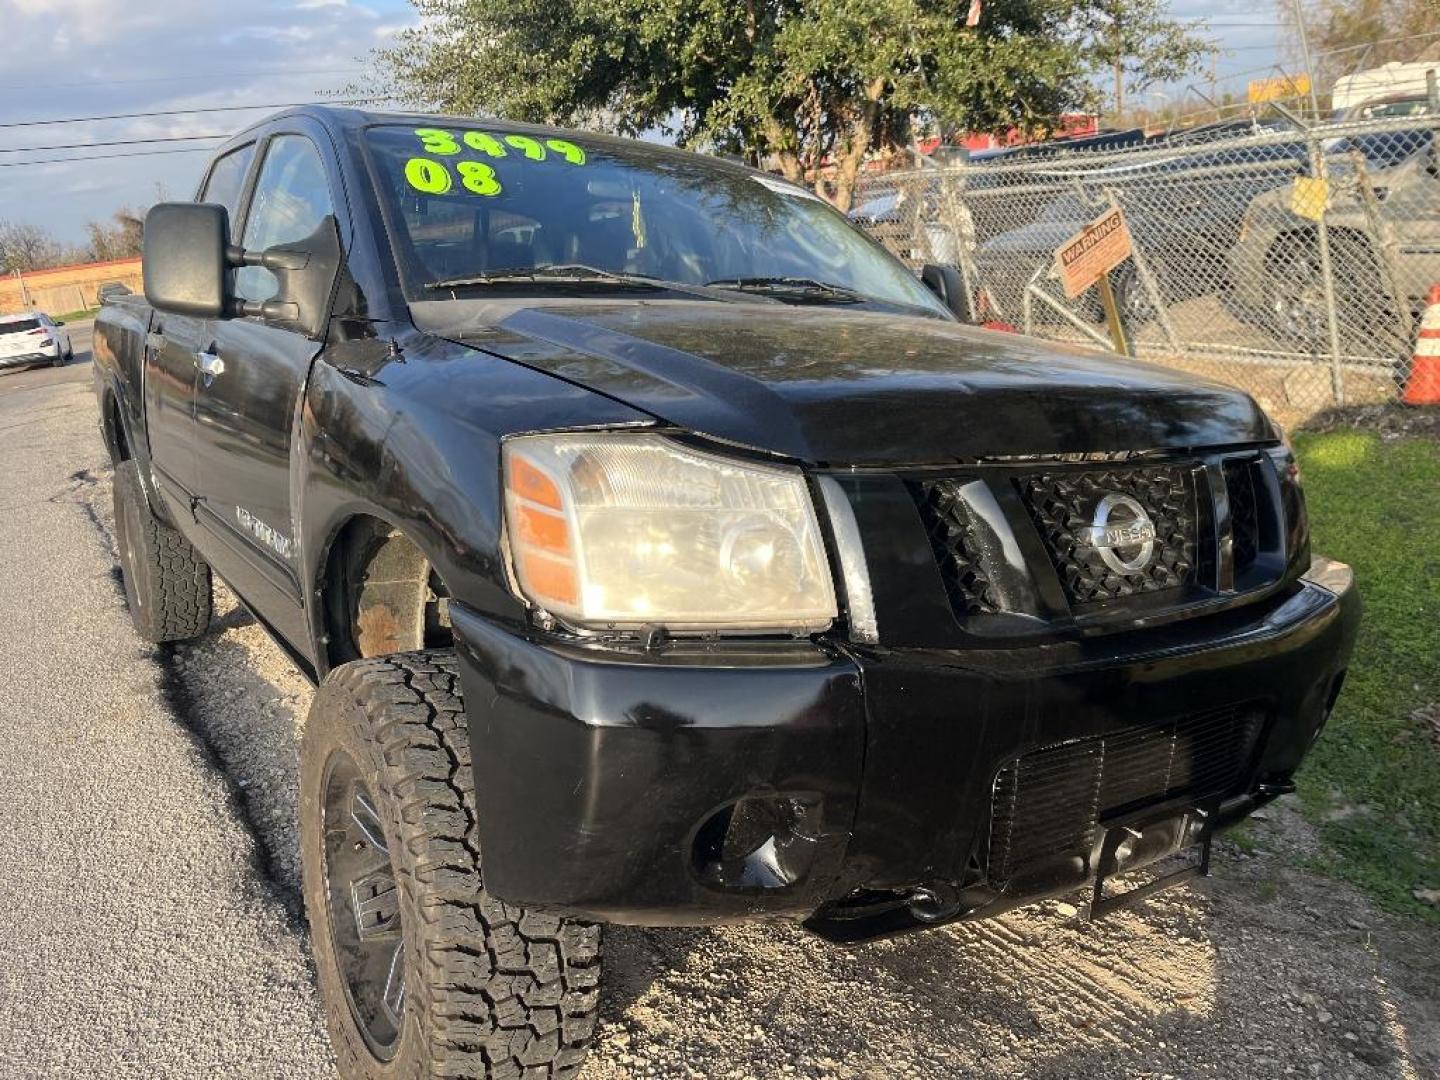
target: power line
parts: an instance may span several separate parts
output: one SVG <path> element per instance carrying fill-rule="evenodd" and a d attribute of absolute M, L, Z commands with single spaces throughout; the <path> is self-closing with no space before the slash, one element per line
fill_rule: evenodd
<path fill-rule="evenodd" d="M 0 128 L 8 128 L 108 121 L 113 120 L 160 117 L 164 116 L 246 111 L 297 107 L 312 104 L 353 105 L 383 102 L 386 98 L 354 98 L 258 105 L 160 110 L 154 111 L 79 117 L 0 122 Z"/>
<path fill-rule="evenodd" d="M 46 88 L 100 88 L 109 86 L 204 80 L 212 80 L 222 78 L 252 78 L 266 76 L 278 76 L 287 77 L 299 75 L 338 74 L 358 74 L 366 69 L 349 67 L 332 69 L 308 69 L 275 71 L 226 72 L 116 80 L 88 81 L 65 83 L 45 83 Z M 13 90 L 34 89 L 36 83 L 0 85 L 0 90 Z"/>
<path fill-rule="evenodd" d="M 66 144 L 55 144 L 25 147 L 0 148 L 0 153 L 43 152 L 76 149 L 86 149 L 92 147 L 107 147 L 203 140 L 227 139 L 234 133 L 223 134 L 212 134 L 146 138 Z"/>
<path fill-rule="evenodd" d="M 187 147 L 145 151 L 127 151 L 107 154 L 89 155 L 81 155 L 49 159 L 39 159 L 15 162 L 0 162 L 0 168 L 29 166 L 34 165 L 57 164 L 121 158 L 138 157 L 197 152 L 213 153 L 214 147 Z"/>

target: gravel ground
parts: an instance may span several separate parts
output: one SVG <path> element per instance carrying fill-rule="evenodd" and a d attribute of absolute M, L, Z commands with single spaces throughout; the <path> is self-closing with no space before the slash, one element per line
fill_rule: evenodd
<path fill-rule="evenodd" d="M 214 629 L 201 643 L 153 652 L 130 632 L 111 572 L 108 474 L 87 388 L 68 384 L 10 393 L 0 380 L 0 426 L 11 454 L 0 487 L 7 552 L 45 551 L 45 559 L 8 559 L 0 568 L 0 612 L 12 656 L 0 676 L 9 721 L 0 728 L 0 805 L 11 840 L 0 880 L 0 944 L 14 959 L 0 979 L 8 1033 L 0 1076 L 307 1076 L 329 1069 L 298 911 L 295 750 L 312 690 L 223 588 Z M 687 931 L 612 930 L 607 940 L 608 985 L 600 1038 L 584 1080 L 642 1077 L 900 1077 L 1025 1076 L 1440 1078 L 1440 932 L 1380 915 L 1358 893 L 1293 867 L 1320 852 L 1306 824 L 1281 804 L 1252 830 L 1260 849 L 1252 855 L 1222 844 L 1215 878 L 1099 924 L 1086 923 L 1072 904 L 1050 903 L 995 920 L 848 950 L 829 947 L 790 927 L 754 926 Z"/>

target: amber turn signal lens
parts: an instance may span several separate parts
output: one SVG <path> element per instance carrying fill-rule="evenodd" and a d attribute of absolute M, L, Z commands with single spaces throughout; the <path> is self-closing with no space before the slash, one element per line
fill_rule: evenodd
<path fill-rule="evenodd" d="M 546 473 L 519 455 L 509 457 L 509 489 L 514 494 L 538 504 L 557 510 L 563 510 L 562 498 L 558 488 Z"/>
<path fill-rule="evenodd" d="M 521 555 L 521 570 L 523 579 L 531 590 L 536 601 L 557 604 L 574 605 L 578 599 L 578 590 L 574 568 L 572 564 L 555 560 L 534 552 L 526 552 Z"/>
<path fill-rule="evenodd" d="M 520 541 L 528 547 L 539 548 L 568 556 L 570 552 L 568 529 L 564 518 L 530 505 L 518 505 L 517 510 L 517 522 Z"/>

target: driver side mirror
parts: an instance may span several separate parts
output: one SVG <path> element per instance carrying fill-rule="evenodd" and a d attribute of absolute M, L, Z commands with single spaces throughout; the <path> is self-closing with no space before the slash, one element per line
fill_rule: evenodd
<path fill-rule="evenodd" d="M 228 213 L 222 205 L 205 204 L 164 203 L 153 206 L 147 213 L 143 228 L 142 271 L 145 298 L 158 311 L 200 318 L 217 318 L 225 313 L 227 257 L 229 242 Z"/>
<path fill-rule="evenodd" d="M 961 322 L 970 323 L 974 319 L 971 313 L 968 291 L 963 274 L 957 267 L 928 264 L 922 267 L 921 280 Z"/>
<path fill-rule="evenodd" d="M 322 335 L 328 319 L 330 300 L 342 258 L 336 218 L 328 215 L 309 237 L 259 252 L 245 251 L 229 242 L 228 210 L 216 204 L 164 203 L 152 207 L 145 219 L 142 264 L 145 297 L 155 310 L 205 319 L 255 316 L 313 339 Z M 233 298 L 227 290 L 229 269 L 242 266 L 262 266 L 274 275 L 280 287 L 272 299 L 257 302 Z"/>

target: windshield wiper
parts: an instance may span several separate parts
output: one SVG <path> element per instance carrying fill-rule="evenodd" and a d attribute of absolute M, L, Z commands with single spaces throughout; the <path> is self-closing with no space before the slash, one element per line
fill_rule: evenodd
<path fill-rule="evenodd" d="M 720 300 L 734 300 L 722 292 L 707 286 L 674 281 L 641 274 L 610 271 L 582 264 L 557 264 L 536 268 L 523 267 L 501 268 L 478 274 L 425 283 L 424 288 L 431 290 L 454 289 L 524 281 L 545 285 L 591 283 L 620 285 L 657 291 L 668 291 Z"/>
<path fill-rule="evenodd" d="M 792 296 L 821 299 L 835 302 L 850 303 L 866 302 L 873 299 L 847 287 L 804 277 L 780 276 L 759 276 L 728 279 L 719 279 L 706 282 L 707 286 L 780 296 Z"/>

